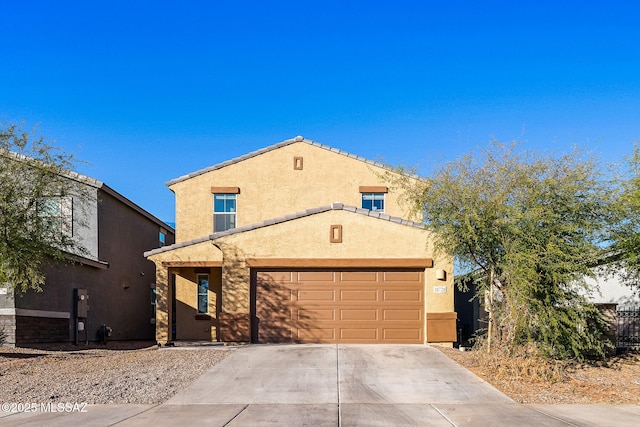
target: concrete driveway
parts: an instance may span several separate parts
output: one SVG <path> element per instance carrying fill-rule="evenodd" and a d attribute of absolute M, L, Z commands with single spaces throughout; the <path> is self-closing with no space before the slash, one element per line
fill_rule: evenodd
<path fill-rule="evenodd" d="M 168 402 L 124 422 L 125 426 L 174 426 L 180 423 L 217 426 L 254 426 L 271 425 L 294 426 L 392 426 L 409 425 L 432 426 L 473 425 L 523 425 L 552 426 L 568 424 L 537 411 L 517 404 L 434 348 L 414 345 L 251 345 L 236 351 Z"/>
<path fill-rule="evenodd" d="M 0 414 L 0 425 L 31 426 L 172 426 L 193 425 L 216 426 L 410 426 L 615 426 L 638 425 L 640 406 L 576 405 L 521 405 L 517 404 L 434 348 L 417 345 L 252 345 L 234 349 L 229 356 L 169 401 L 161 405 L 91 405 L 85 413 L 44 413 Z"/>

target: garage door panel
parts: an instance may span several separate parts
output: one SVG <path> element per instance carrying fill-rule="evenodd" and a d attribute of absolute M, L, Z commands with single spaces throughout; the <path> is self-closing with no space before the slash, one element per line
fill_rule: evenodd
<path fill-rule="evenodd" d="M 340 309 L 340 320 L 347 321 L 378 321 L 378 309 Z"/>
<path fill-rule="evenodd" d="M 422 282 L 422 272 L 384 272 L 384 282 Z"/>
<path fill-rule="evenodd" d="M 402 301 L 418 303 L 422 302 L 422 290 L 385 290 L 383 293 L 383 300 L 386 302 L 395 302 Z"/>
<path fill-rule="evenodd" d="M 383 328 L 383 335 L 385 340 L 400 341 L 421 340 L 422 336 L 421 329 L 415 328 Z"/>
<path fill-rule="evenodd" d="M 376 272 L 341 272 L 341 282 L 349 282 L 353 281 L 360 282 L 364 281 L 365 282 L 373 282 L 377 281 L 377 277 L 378 273 Z"/>
<path fill-rule="evenodd" d="M 342 290 L 340 293 L 340 300 L 342 301 L 355 302 L 359 301 L 364 302 L 374 302 L 378 301 L 378 290 Z"/>
<path fill-rule="evenodd" d="M 308 329 L 298 329 L 298 335 L 297 337 L 300 342 L 331 342 L 336 339 L 335 328 L 310 328 Z"/>
<path fill-rule="evenodd" d="M 418 321 L 422 320 L 422 309 L 383 309 L 383 320 L 388 321 Z"/>
<path fill-rule="evenodd" d="M 278 272 L 261 272 L 257 274 L 257 278 L 259 281 L 272 282 L 280 283 L 285 282 L 292 282 L 292 272 L 282 272 L 276 271 Z"/>
<path fill-rule="evenodd" d="M 376 342 L 378 339 L 378 328 L 340 328 L 340 336 L 341 340 L 350 341 L 359 341 Z"/>
<path fill-rule="evenodd" d="M 310 321 L 308 320 L 317 321 L 332 321 L 336 320 L 336 310 L 331 308 L 327 309 L 298 309 L 296 319 L 302 321 Z"/>
<path fill-rule="evenodd" d="M 265 324 L 261 324 L 260 327 L 259 332 L 261 339 L 265 342 L 270 342 L 289 343 L 293 342 L 293 338 L 292 329 L 287 327 L 278 327 L 273 325 Z"/>
<path fill-rule="evenodd" d="M 272 306 L 278 306 L 285 302 L 288 305 L 295 297 L 294 291 L 290 289 L 283 287 L 269 287 L 268 289 L 264 289 L 256 293 L 256 297 L 262 301 L 268 302 Z"/>
<path fill-rule="evenodd" d="M 260 272 L 254 275 L 255 297 L 255 314 L 259 327 L 256 337 L 259 342 L 342 343 L 424 343 L 424 294 L 423 271 L 390 271 L 376 270 L 346 271 L 340 269 L 333 271 L 270 271 L 267 277 Z M 293 282 L 275 281 L 289 276 Z M 421 279 L 412 282 L 417 276 Z"/>
<path fill-rule="evenodd" d="M 304 303 L 309 302 L 335 302 L 335 294 L 336 294 L 334 290 L 299 290 L 297 293 L 297 300 Z"/>
<path fill-rule="evenodd" d="M 334 272 L 321 271 L 319 272 L 297 272 L 298 282 L 320 281 L 329 282 L 334 282 Z"/>
<path fill-rule="evenodd" d="M 262 320 L 265 320 L 270 325 L 288 325 L 297 318 L 297 314 L 295 310 L 289 307 L 280 307 L 278 308 L 274 308 L 272 312 L 266 313 L 262 316 Z"/>

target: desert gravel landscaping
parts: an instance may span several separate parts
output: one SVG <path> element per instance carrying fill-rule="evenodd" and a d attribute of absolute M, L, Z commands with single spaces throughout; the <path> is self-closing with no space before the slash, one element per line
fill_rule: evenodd
<path fill-rule="evenodd" d="M 606 361 L 596 361 L 578 364 L 567 362 L 547 362 L 531 357 L 521 357 L 507 358 L 494 355 L 490 356 L 483 351 L 468 351 L 464 352 L 450 348 L 440 348 L 444 353 L 519 403 L 526 404 L 640 404 L 640 352 L 623 353 L 613 357 Z"/>
<path fill-rule="evenodd" d="M 157 404 L 167 400 L 225 357 L 234 348 L 221 346 L 186 348 L 160 348 L 152 346 L 139 349 L 115 349 L 93 348 L 78 350 L 50 350 L 0 347 L 0 403 L 69 403 L 80 402 L 92 404 Z"/>

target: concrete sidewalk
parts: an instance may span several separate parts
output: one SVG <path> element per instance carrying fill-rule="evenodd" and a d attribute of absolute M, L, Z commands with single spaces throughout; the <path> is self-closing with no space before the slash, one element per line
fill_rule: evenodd
<path fill-rule="evenodd" d="M 640 406 L 574 405 L 519 405 L 435 349 L 427 346 L 389 345 L 252 345 L 238 349 L 184 390 L 162 405 L 100 405 L 87 408 L 88 413 L 54 414 L 36 413 L 6 415 L 0 418 L 0 425 L 95 426 L 172 426 L 189 423 L 214 426 L 252 426 L 271 425 L 294 426 L 394 426 L 405 425 L 428 426 L 503 426 L 611 426 L 639 425 Z"/>

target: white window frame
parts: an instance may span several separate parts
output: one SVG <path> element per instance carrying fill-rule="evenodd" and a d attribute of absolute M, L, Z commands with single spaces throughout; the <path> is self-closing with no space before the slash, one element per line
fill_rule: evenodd
<path fill-rule="evenodd" d="M 237 194 L 233 193 L 213 193 L 213 233 L 225 231 L 237 227 L 237 219 L 238 221 L 237 208 L 238 202 L 237 198 Z M 216 211 L 216 196 L 225 196 L 225 201 L 233 197 L 235 204 L 235 209 L 232 211 Z M 233 216 L 233 227 L 226 228 L 222 230 L 216 230 L 216 216 L 220 215 Z"/>
<path fill-rule="evenodd" d="M 371 210 L 376 212 L 385 213 L 386 199 L 385 193 L 381 192 L 368 192 L 364 193 L 361 193 L 361 206 L 364 210 L 364 200 L 366 195 L 371 197 L 372 206 Z M 382 209 L 375 208 L 374 203 L 376 200 L 380 200 L 380 195 L 382 202 Z"/>

